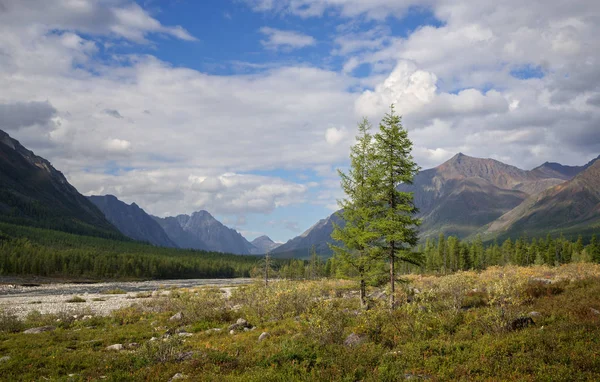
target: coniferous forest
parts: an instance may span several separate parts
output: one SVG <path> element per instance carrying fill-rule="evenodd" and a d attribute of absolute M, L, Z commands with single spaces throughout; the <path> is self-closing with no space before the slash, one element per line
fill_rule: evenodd
<path fill-rule="evenodd" d="M 150 278 L 162 279 L 175 278 L 221 278 L 248 277 L 250 271 L 256 264 L 258 257 L 230 255 L 221 253 L 156 247 L 143 243 L 131 241 L 123 241 L 87 236 L 82 236 L 51 230 L 0 223 L 0 275 L 31 275 L 51 277 L 103 279 Z"/>

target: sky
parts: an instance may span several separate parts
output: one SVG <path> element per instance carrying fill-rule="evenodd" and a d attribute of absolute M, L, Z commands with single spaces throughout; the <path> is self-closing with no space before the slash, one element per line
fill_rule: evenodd
<path fill-rule="evenodd" d="M 548 161 L 580 166 L 600 154 L 600 1 L 590 0 L 475 0 L 200 0 L 0 0 L 0 127 L 37 154 L 46 158 L 84 195 L 112 194 L 128 203 L 135 202 L 149 213 L 163 217 L 206 209 L 225 224 L 238 230 L 249 239 L 264 234 L 284 243 L 335 211 L 341 194 L 337 170 L 346 168 L 358 121 L 366 115 L 375 128 L 393 103 L 413 143 L 413 156 L 422 168 L 435 167 L 459 152 L 472 156 L 493 158 L 528 170 Z"/>

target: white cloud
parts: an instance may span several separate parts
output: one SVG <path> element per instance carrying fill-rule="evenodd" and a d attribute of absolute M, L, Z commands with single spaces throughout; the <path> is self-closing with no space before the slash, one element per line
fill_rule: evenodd
<path fill-rule="evenodd" d="M 300 33 L 299 32 L 282 30 L 269 27 L 261 27 L 260 32 L 266 36 L 266 40 L 261 40 L 261 42 L 266 48 L 275 50 L 278 49 L 297 49 L 317 44 L 316 43 L 315 39 L 311 36 Z"/>
<path fill-rule="evenodd" d="M 317 196 L 309 202 L 334 208 L 334 200 L 341 196 L 334 168 L 345 164 L 357 119 L 368 114 L 375 126 L 391 102 L 396 104 L 413 141 L 416 160 L 424 168 L 438 164 L 459 151 L 472 155 L 499 157 L 522 167 L 532 167 L 547 160 L 579 165 L 600 152 L 600 79 L 598 46 L 600 2 L 490 1 L 465 3 L 451 0 L 432 0 L 427 3 L 444 26 L 419 28 L 404 38 L 391 37 L 387 30 L 376 27 L 364 33 L 351 28 L 340 30 L 332 52 L 346 60 L 344 72 L 295 64 L 262 66 L 258 74 L 220 76 L 171 65 L 152 56 L 115 56 L 98 61 L 96 55 L 103 43 L 146 42 L 154 34 L 189 40 L 191 36 L 180 27 L 163 25 L 134 2 L 122 0 L 70 1 L 10 2 L 0 0 L 7 10 L 0 13 L 0 118 L 15 137 L 54 163 L 85 193 L 112 193 L 129 202 L 136 202 L 152 213 L 162 215 L 189 212 L 202 208 L 237 216 L 253 213 L 267 213 L 277 207 L 306 201 L 308 192 Z M 302 17 L 337 14 L 349 20 L 403 15 L 417 1 L 377 0 L 372 1 L 300 0 L 290 1 L 254 1 L 255 10 L 298 13 Z M 266 28 L 265 46 L 292 49 L 317 43 L 311 36 Z M 278 169 L 314 169 L 319 179 L 319 188 L 273 176 L 255 176 L 246 173 Z M 522 80 L 510 75 L 512 69 L 539 67 L 545 77 Z M 356 79 L 347 74 L 362 64 L 370 65 L 374 75 Z M 11 112 L 13 105 L 26 105 L 21 112 Z M 107 163 L 118 169 L 106 175 Z"/>
<path fill-rule="evenodd" d="M 108 151 L 113 153 L 117 153 L 126 152 L 130 150 L 131 146 L 131 142 L 127 141 L 128 140 L 114 139 L 110 139 L 105 142 L 105 146 Z"/>
<path fill-rule="evenodd" d="M 348 136 L 347 131 L 345 128 L 341 128 L 331 127 L 326 130 L 325 135 L 326 142 L 331 145 L 334 146 L 340 143 L 341 142 Z"/>

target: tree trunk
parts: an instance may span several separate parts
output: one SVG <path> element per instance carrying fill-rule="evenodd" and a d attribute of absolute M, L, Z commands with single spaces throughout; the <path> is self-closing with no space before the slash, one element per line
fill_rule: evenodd
<path fill-rule="evenodd" d="M 361 275 L 360 284 L 360 296 L 361 308 L 366 310 L 368 307 L 366 295 L 366 283 L 363 275 Z"/>
<path fill-rule="evenodd" d="M 389 295 L 390 308 L 394 308 L 395 300 L 395 253 L 394 240 L 389 243 L 391 244 L 390 249 L 390 297 Z"/>

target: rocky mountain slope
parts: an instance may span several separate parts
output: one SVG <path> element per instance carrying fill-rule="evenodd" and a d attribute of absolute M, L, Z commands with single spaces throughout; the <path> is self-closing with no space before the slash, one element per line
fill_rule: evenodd
<path fill-rule="evenodd" d="M 256 249 L 255 254 L 265 254 L 274 250 L 281 245 L 281 243 L 277 243 L 271 240 L 268 236 L 264 235 L 254 239 L 251 243 Z"/>
<path fill-rule="evenodd" d="M 335 213 L 321 220 L 307 230 L 302 234 L 292 239 L 273 250 L 273 255 L 277 257 L 287 257 L 306 258 L 310 257 L 311 250 L 314 246 L 316 252 L 322 256 L 329 256 L 333 253 L 329 247 L 329 243 L 332 243 L 331 234 L 333 231 L 333 224 L 343 224 L 343 222 Z"/>
<path fill-rule="evenodd" d="M 84 196 L 79 193 L 67 180 L 62 173 L 56 170 L 47 160 L 36 155 L 0 129 L 0 220 L 18 224 L 30 225 L 80 234 L 118 238 L 124 238 L 116 228 L 108 221 L 100 210 Z"/>
<path fill-rule="evenodd" d="M 489 236 L 503 236 L 518 235 L 524 233 L 528 235 L 537 235 L 547 233 L 561 233 L 583 234 L 587 232 L 600 229 L 600 160 L 596 160 L 585 166 L 585 169 L 572 179 L 564 183 L 548 189 L 541 193 L 530 197 L 521 204 L 504 215 L 489 225 L 484 233 Z"/>
<path fill-rule="evenodd" d="M 169 237 L 160 225 L 149 215 L 135 203 L 129 205 L 121 201 L 111 194 L 104 196 L 89 196 L 88 199 L 98 207 L 104 214 L 107 219 L 111 223 L 122 233 L 126 236 L 136 240 L 150 243 L 157 246 L 170 247 L 178 247 Z"/>
<path fill-rule="evenodd" d="M 419 230 L 421 238 L 436 237 L 441 233 L 465 238 L 481 232 L 482 227 L 489 227 L 494 230 L 507 230 L 507 225 L 494 222 L 509 212 L 520 207 L 512 216 L 521 216 L 536 197 L 541 197 L 551 190 L 558 189 L 566 182 L 578 174 L 582 174 L 593 165 L 593 161 L 584 166 L 565 166 L 554 163 L 546 163 L 529 172 L 493 159 L 474 158 L 460 153 L 439 166 L 419 172 L 411 185 L 399 185 L 400 190 L 414 193 L 414 198 L 422 223 Z M 331 219 L 338 218 L 333 215 L 326 219 L 322 220 L 301 235 L 279 247 L 273 252 L 288 256 L 306 257 L 313 244 L 320 254 L 327 255 L 331 253 L 327 244 L 331 242 L 330 236 L 332 229 Z M 580 193 L 574 197 L 584 200 L 590 197 L 584 193 Z M 557 218 L 562 213 L 556 213 Z"/>
<path fill-rule="evenodd" d="M 530 196 L 543 191 L 548 188 L 564 182 L 563 178 L 555 178 L 551 174 L 537 173 L 520 169 L 492 159 L 473 158 L 460 153 L 436 168 L 423 171 L 416 176 L 412 185 L 400 185 L 399 190 L 414 192 L 415 203 L 419 210 L 419 216 L 422 220 L 420 231 L 421 237 L 434 237 L 441 233 L 463 237 L 467 237 L 481 227 L 493 221 L 520 204 Z"/>
<path fill-rule="evenodd" d="M 171 240 L 175 242 L 180 248 L 202 249 L 212 251 L 237 254 L 258 254 L 258 250 L 239 233 L 233 229 L 227 227 L 217 220 L 211 214 L 206 211 L 193 212 L 192 216 L 183 214 L 175 217 L 160 218 L 153 217 L 165 231 Z"/>

